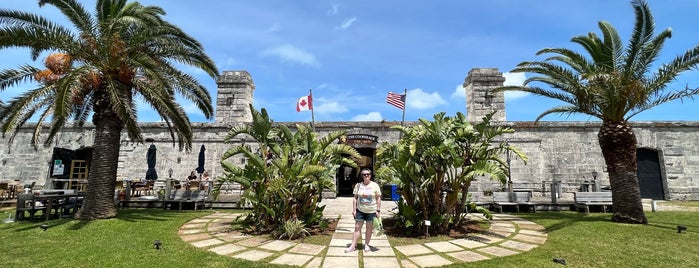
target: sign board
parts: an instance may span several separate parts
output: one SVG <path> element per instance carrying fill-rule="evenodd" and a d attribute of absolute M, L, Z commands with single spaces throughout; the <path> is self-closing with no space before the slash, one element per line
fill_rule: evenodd
<path fill-rule="evenodd" d="M 64 173 L 64 165 L 62 164 L 56 164 L 54 163 L 53 171 L 52 176 L 61 175 L 65 174 Z M 56 162 L 61 163 L 61 160 L 56 160 Z"/>

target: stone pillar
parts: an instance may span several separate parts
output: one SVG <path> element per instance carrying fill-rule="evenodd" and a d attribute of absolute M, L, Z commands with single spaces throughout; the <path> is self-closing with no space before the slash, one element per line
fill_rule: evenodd
<path fill-rule="evenodd" d="M 252 118 L 249 106 L 252 102 L 253 93 L 255 86 L 250 74 L 246 71 L 242 70 L 236 71 L 224 71 L 222 75 L 217 79 L 218 90 L 217 95 L 215 120 L 217 124 L 233 125 L 239 123 L 251 122 Z"/>
<path fill-rule="evenodd" d="M 463 85 L 466 95 L 466 99 L 467 117 L 470 122 L 480 122 L 485 115 L 493 111 L 497 111 L 493 117 L 492 121 L 505 121 L 506 119 L 504 96 L 503 92 L 492 93 L 490 90 L 497 87 L 503 86 L 505 79 L 502 74 L 497 68 L 477 68 L 470 70 Z"/>

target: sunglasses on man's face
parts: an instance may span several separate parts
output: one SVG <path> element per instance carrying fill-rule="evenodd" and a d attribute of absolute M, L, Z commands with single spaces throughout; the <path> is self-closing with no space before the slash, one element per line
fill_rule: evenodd
<path fill-rule="evenodd" d="M 366 173 L 364 173 L 360 175 L 364 176 L 369 176 L 372 174 Z"/>

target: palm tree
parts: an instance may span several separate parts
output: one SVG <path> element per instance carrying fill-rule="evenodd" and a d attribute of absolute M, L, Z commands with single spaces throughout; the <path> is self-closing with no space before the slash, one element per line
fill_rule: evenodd
<path fill-rule="evenodd" d="M 115 217 L 116 211 L 113 200 L 121 133 L 126 130 L 128 137 L 137 142 L 144 142 L 137 122 L 135 98 L 143 99 L 156 110 L 167 125 L 172 138 L 177 140 L 180 148 L 191 149 L 192 132 L 189 118 L 174 97 L 176 93 L 194 103 L 208 119 L 212 117 L 213 109 L 208 91 L 193 77 L 177 69 L 176 64 L 186 64 L 200 69 L 215 78 L 218 72 L 212 60 L 204 53 L 202 45 L 175 26 L 163 20 L 164 11 L 160 7 L 146 6 L 125 0 L 97 0 L 94 16 L 76 0 L 39 0 L 39 6 L 50 5 L 58 8 L 73 25 L 75 30 L 56 24 L 41 16 L 20 11 L 0 10 L 0 48 L 21 47 L 30 49 L 32 61 L 47 53 L 44 70 L 26 64 L 15 69 L 0 70 L 0 91 L 24 82 L 36 82 L 37 86 L 7 103 L 7 108 L 0 112 L 0 122 L 3 135 L 10 134 L 10 142 L 22 125 L 38 113 L 33 139 L 35 147 L 44 131 L 44 125 L 49 125 L 45 143 L 47 147 L 58 131 L 67 124 L 83 126 L 91 116 L 95 129 L 94 146 L 84 206 L 75 217 L 87 220 Z"/>
<path fill-rule="evenodd" d="M 629 121 L 634 115 L 664 103 L 698 94 L 699 88 L 673 91 L 665 91 L 666 87 L 681 73 L 696 67 L 699 62 L 699 46 L 690 49 L 651 73 L 651 69 L 661 50 L 665 41 L 671 37 L 671 30 L 667 29 L 654 36 L 654 19 L 647 4 L 642 0 L 635 0 L 631 2 L 636 14 L 636 19 L 633 32 L 628 44 L 623 44 L 616 29 L 607 22 L 601 21 L 599 25 L 603 39 L 591 32 L 586 36 L 575 36 L 571 41 L 582 46 L 589 57 L 572 50 L 563 48 L 548 48 L 540 50 L 537 54 L 555 54 L 543 61 L 522 62 L 511 72 L 528 72 L 540 75 L 526 79 L 524 86 L 505 86 L 496 91 L 513 90 L 523 91 L 563 101 L 568 104 L 549 109 L 537 117 L 536 121 L 547 115 L 556 113 L 563 114 L 582 113 L 601 119 L 602 123 L 598 135 L 598 139 L 605 161 L 610 178 L 614 206 L 613 221 L 617 222 L 646 224 L 647 220 L 643 211 L 637 175 L 637 143 L 632 126 Z M 534 82 L 539 82 L 551 87 L 547 88 L 528 85 Z"/>

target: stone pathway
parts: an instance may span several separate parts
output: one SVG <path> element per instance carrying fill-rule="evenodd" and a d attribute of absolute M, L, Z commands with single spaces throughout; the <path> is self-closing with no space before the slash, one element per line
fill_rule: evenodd
<path fill-rule="evenodd" d="M 491 228 L 481 234 L 472 234 L 465 238 L 446 241 L 392 247 L 385 235 L 372 237 L 371 245 L 375 249 L 369 253 L 359 250 L 348 253 L 343 252 L 351 242 L 354 223 L 351 215 L 340 215 L 338 225 L 329 245 L 318 245 L 270 239 L 259 236 L 248 236 L 230 228 L 230 224 L 237 215 L 228 213 L 217 212 L 208 216 L 192 220 L 180 227 L 179 234 L 182 239 L 203 250 L 208 250 L 218 254 L 253 261 L 262 261 L 274 264 L 282 264 L 313 268 L 322 267 L 334 268 L 341 267 L 433 267 L 462 262 L 472 262 L 518 254 L 534 249 L 546 241 L 547 234 L 543 227 L 535 223 L 512 215 L 496 214 L 491 222 Z M 398 259 L 397 255 L 403 256 L 402 261 Z M 327 215 L 333 219 L 339 216 Z"/>

